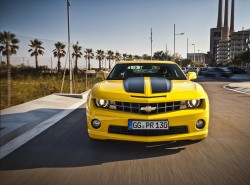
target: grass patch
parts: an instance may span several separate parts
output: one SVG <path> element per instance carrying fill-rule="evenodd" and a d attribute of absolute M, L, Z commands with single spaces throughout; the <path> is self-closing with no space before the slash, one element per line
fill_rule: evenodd
<path fill-rule="evenodd" d="M 30 76 L 23 76 L 19 75 L 14 77 L 11 81 L 11 105 L 9 106 L 7 104 L 7 78 L 0 78 L 1 90 L 1 103 L 0 108 L 1 110 L 9 107 L 23 103 L 39 98 L 55 93 L 60 93 L 61 89 L 62 81 L 62 75 L 48 75 L 34 76 L 28 75 Z M 85 82 L 85 75 L 79 75 L 75 77 L 73 85 L 73 93 L 81 93 L 91 88 L 96 82 L 95 77 L 89 77 L 88 79 L 87 88 Z M 69 93 L 70 91 L 69 76 L 66 76 L 64 83 L 63 93 Z"/>

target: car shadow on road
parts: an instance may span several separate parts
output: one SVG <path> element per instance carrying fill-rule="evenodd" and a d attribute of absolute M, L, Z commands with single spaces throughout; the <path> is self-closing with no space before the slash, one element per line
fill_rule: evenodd
<path fill-rule="evenodd" d="M 186 146 L 196 143 L 195 141 L 182 141 L 170 142 L 148 143 L 135 142 L 115 141 L 105 140 L 107 141 L 93 141 L 89 139 L 87 133 L 86 118 L 85 116 L 86 112 L 84 108 L 79 108 L 46 131 L 28 142 L 11 154 L 0 160 L 0 170 L 10 170 L 27 169 L 42 168 L 46 167 L 50 168 L 71 167 L 79 167 L 97 165 L 112 162 L 142 159 L 147 159 L 177 154 L 186 148 Z"/>

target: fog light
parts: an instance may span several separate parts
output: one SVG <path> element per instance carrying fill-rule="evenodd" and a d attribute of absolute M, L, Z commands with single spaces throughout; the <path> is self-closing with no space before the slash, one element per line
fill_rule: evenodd
<path fill-rule="evenodd" d="M 99 120 L 95 119 L 93 120 L 92 121 L 92 127 L 96 129 L 100 128 L 101 126 L 101 122 Z"/>
<path fill-rule="evenodd" d="M 201 119 L 199 119 L 196 123 L 196 127 L 199 129 L 201 129 L 205 127 L 205 121 Z"/>

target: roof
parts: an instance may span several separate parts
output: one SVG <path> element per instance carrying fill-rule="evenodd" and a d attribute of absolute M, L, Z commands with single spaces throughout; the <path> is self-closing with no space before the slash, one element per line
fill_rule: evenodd
<path fill-rule="evenodd" d="M 175 62 L 169 61 L 163 61 L 149 60 L 138 60 L 136 61 L 121 61 L 117 63 L 121 64 L 125 64 L 132 63 L 130 64 L 137 63 L 154 63 L 169 64 L 177 64 Z"/>

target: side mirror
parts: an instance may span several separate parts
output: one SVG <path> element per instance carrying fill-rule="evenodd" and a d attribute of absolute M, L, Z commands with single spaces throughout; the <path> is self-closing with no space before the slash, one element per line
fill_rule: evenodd
<path fill-rule="evenodd" d="M 197 77 L 196 73 L 194 72 L 188 72 L 187 76 L 188 80 L 195 80 Z"/>

